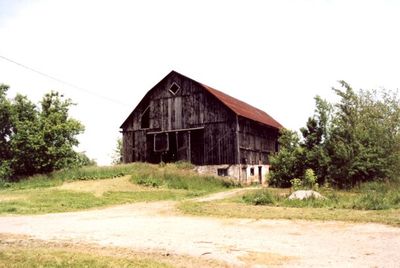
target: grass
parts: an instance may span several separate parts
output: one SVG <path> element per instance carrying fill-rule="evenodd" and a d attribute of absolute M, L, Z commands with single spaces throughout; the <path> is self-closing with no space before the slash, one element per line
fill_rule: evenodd
<path fill-rule="evenodd" d="M 288 200 L 290 189 L 280 189 L 274 188 L 250 190 L 242 195 L 216 202 L 208 202 L 198 203 L 187 201 L 180 204 L 179 209 L 185 213 L 195 215 L 241 218 L 270 219 L 292 219 L 315 220 L 333 220 L 359 222 L 371 222 L 388 224 L 400 227 L 400 188 L 398 184 L 394 183 L 367 183 L 350 191 L 340 191 L 329 189 L 320 189 L 320 192 L 327 198 L 320 200 L 311 198 L 306 200 Z"/>
<path fill-rule="evenodd" d="M 180 200 L 193 195 L 189 192 L 164 190 L 156 191 L 120 192 L 106 192 L 100 198 L 91 193 L 47 189 L 42 191 L 34 190 L 25 193 L 25 197 L 26 198 L 0 202 L 0 214 L 37 214 L 61 212 L 74 211 L 120 204 L 148 201 L 173 200 Z"/>
<path fill-rule="evenodd" d="M 142 163 L 132 163 L 134 164 L 129 164 L 110 166 L 106 166 L 100 167 L 96 166 L 92 166 L 61 170 L 46 174 L 40 174 L 25 178 L 22 178 L 19 182 L 3 183 L 0 186 L 0 190 L 10 189 L 15 190 L 28 189 L 52 187 L 62 185 L 64 181 L 87 180 L 92 180 L 112 178 L 119 177 L 131 174 L 143 168 L 146 168 L 153 165 Z"/>
<path fill-rule="evenodd" d="M 178 165 L 165 165 L 167 166 L 156 169 L 148 167 L 134 173 L 131 177 L 131 181 L 136 184 L 158 188 L 159 187 L 164 187 L 170 189 L 180 189 L 197 192 L 198 194 L 215 192 L 221 190 L 238 186 L 233 180 L 218 178 L 211 176 L 202 176 L 192 171 L 188 170 L 186 166 L 182 167 Z"/>
<path fill-rule="evenodd" d="M 349 191 L 343 191 L 321 188 L 320 193 L 326 198 L 320 199 L 311 198 L 303 200 L 290 200 L 287 198 L 289 194 L 287 191 L 283 191 L 279 189 L 262 189 L 248 193 L 242 196 L 241 202 L 242 201 L 249 204 L 258 205 L 270 205 L 286 207 L 309 207 L 320 208 L 370 210 L 396 209 L 400 209 L 400 185 L 396 183 L 369 182 L 362 185 Z"/>
<path fill-rule="evenodd" d="M 147 251 L 143 252 L 128 248 L 108 246 L 102 246 L 94 244 L 63 242 L 52 242 L 35 239 L 22 235 L 0 234 L 0 267 L 86 267 L 137 267 L 141 268 L 192 267 L 226 267 L 225 263 L 216 260 L 194 257 L 186 255 L 180 255 L 163 251 Z"/>
<path fill-rule="evenodd" d="M 386 224 L 400 227 L 400 209 L 376 210 L 364 210 L 342 209 L 317 208 L 305 207 L 300 208 L 288 207 L 258 206 L 250 205 L 243 203 L 239 203 L 223 201 L 213 202 L 204 202 L 200 203 L 188 201 L 184 201 L 179 205 L 179 209 L 186 214 L 201 216 L 208 216 L 230 218 L 274 219 L 305 220 L 338 221 L 344 221 L 369 223 L 369 222 Z"/>
<path fill-rule="evenodd" d="M 67 251 L 62 249 L 40 248 L 31 249 L 17 248 L 11 248 L 0 252 L 0 267 L 78 267 L 134 267 L 145 268 L 149 267 L 154 268 L 163 267 L 174 267 L 170 265 L 149 259 L 129 258 L 123 258 L 108 256 L 101 256 L 94 254 Z"/>
<path fill-rule="evenodd" d="M 119 204 L 148 201 L 175 200 L 180 200 L 226 189 L 234 186 L 234 182 L 227 180 L 221 180 L 217 178 L 197 175 L 189 164 L 182 163 L 163 165 L 153 165 L 141 163 L 122 165 L 113 167 L 83 168 L 79 170 L 61 171 L 46 175 L 32 177 L 10 185 L 0 191 L 0 214 L 36 214 L 73 211 Z M 114 175 L 114 179 L 106 179 L 102 177 Z M 129 176 L 119 177 L 125 174 L 130 174 Z M 79 178 L 79 174 L 85 177 Z"/>

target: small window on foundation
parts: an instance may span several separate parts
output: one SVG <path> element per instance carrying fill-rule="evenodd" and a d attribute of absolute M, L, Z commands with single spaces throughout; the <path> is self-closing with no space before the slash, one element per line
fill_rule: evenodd
<path fill-rule="evenodd" d="M 218 176 L 228 176 L 228 170 L 224 168 L 220 168 L 222 169 L 217 169 L 217 172 Z"/>
<path fill-rule="evenodd" d="M 170 87 L 169 90 L 172 94 L 176 95 L 180 89 L 180 87 L 177 83 L 173 82 Z"/>
<path fill-rule="evenodd" d="M 254 168 L 250 168 L 250 176 L 254 176 Z"/>

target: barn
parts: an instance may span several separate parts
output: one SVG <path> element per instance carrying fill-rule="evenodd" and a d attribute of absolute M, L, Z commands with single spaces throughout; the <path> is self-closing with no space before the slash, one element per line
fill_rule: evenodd
<path fill-rule="evenodd" d="M 278 150 L 278 136 L 282 125 L 265 112 L 215 89 L 198 82 L 175 71 L 172 71 L 151 89 L 147 93 L 126 119 L 121 126 L 123 137 L 123 163 L 148 162 L 153 163 L 183 161 L 188 161 L 194 164 L 199 172 L 237 178 L 240 182 L 245 183 L 257 182 L 264 183 L 265 177 L 269 170 L 269 155 Z"/>

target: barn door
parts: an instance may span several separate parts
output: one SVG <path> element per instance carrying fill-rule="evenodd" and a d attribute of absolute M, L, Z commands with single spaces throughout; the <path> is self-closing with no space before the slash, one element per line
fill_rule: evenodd
<path fill-rule="evenodd" d="M 242 169 L 242 182 L 247 183 L 247 169 L 248 168 L 244 167 Z"/>

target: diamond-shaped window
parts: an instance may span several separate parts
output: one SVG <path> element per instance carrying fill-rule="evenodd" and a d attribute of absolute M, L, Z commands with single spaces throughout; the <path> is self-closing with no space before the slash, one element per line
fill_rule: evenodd
<path fill-rule="evenodd" d="M 176 95 L 180 89 L 179 85 L 174 82 L 173 82 L 170 87 L 169 90 L 172 94 Z"/>

